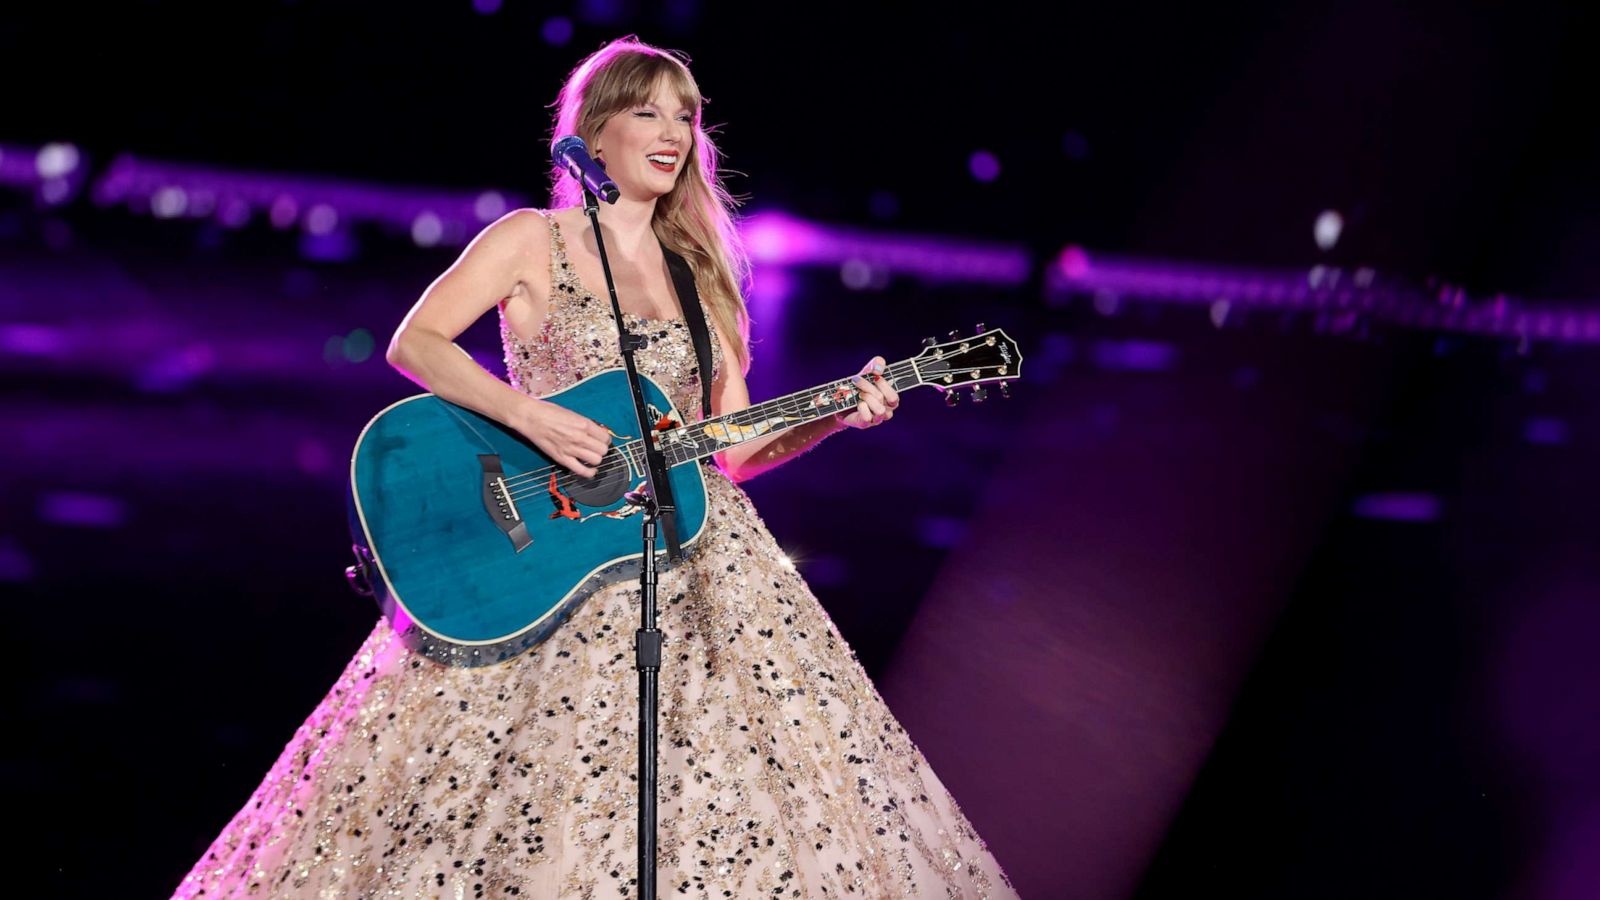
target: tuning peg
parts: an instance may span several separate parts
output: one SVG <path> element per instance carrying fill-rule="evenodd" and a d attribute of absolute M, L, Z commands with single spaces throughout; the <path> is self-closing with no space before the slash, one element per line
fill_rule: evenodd
<path fill-rule="evenodd" d="M 957 390 L 951 389 L 945 391 L 945 402 L 947 406 L 953 407 L 958 404 L 960 396 Z"/>
<path fill-rule="evenodd" d="M 937 339 L 933 337 L 928 337 L 923 339 L 923 346 L 929 348 L 934 347 L 937 343 Z"/>
<path fill-rule="evenodd" d="M 953 330 L 949 332 L 949 338 L 953 340 L 959 337 L 959 330 Z"/>
<path fill-rule="evenodd" d="M 1009 382 L 1001 381 L 999 384 L 999 389 L 1003 398 L 1010 399 L 1011 395 L 1009 389 Z"/>
<path fill-rule="evenodd" d="M 987 397 L 987 392 L 983 385 L 980 384 L 973 387 L 971 392 L 973 401 L 976 403 L 982 403 Z"/>
<path fill-rule="evenodd" d="M 975 328 L 975 334 L 983 334 L 986 329 L 984 323 L 978 323 Z"/>

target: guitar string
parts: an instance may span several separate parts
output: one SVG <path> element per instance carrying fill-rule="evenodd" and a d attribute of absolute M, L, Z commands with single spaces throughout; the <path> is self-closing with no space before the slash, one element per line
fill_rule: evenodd
<path fill-rule="evenodd" d="M 522 487 L 530 481 L 545 481 L 551 472 L 571 472 L 564 466 L 552 465 L 505 480 L 506 487 Z M 786 398 L 780 398 L 737 411 L 734 416 L 756 410 L 768 403 L 781 403 L 772 411 L 779 412 L 802 413 L 809 411 L 796 394 Z M 891 365 L 887 371 L 896 379 L 909 372 L 914 372 L 914 366 L 908 362 Z M 602 460 L 595 477 L 629 463 L 623 459 L 616 459 L 609 462 Z M 637 438 L 626 443 L 608 448 L 608 458 L 612 455 L 609 450 L 621 451 L 640 442 Z M 807 392 L 798 392 L 809 396 L 829 390 L 835 385 L 821 385 Z M 712 423 L 700 422 L 688 427 L 702 428 Z M 621 457 L 633 454 L 620 453 Z M 728 424 L 749 424 L 745 423 L 723 423 Z"/>
<path fill-rule="evenodd" d="M 515 500 L 542 493 L 548 489 L 543 482 L 529 485 L 529 481 L 547 482 L 551 472 L 557 473 L 557 487 L 569 488 L 581 477 L 562 466 L 551 466 L 540 470 L 535 475 L 506 480 L 511 499 Z M 595 479 L 624 467 L 630 470 L 644 467 L 640 440 L 634 440 L 610 448 L 605 459 L 597 466 Z M 814 408 L 794 403 L 770 410 L 774 413 L 789 412 L 811 421 L 845 410 L 836 410 L 813 416 Z M 698 451 L 700 445 L 692 443 L 675 443 L 666 449 L 670 459 L 672 452 L 682 446 Z M 669 468 L 702 457 L 697 451 L 693 456 L 677 462 L 669 462 Z M 726 446 L 736 446 L 741 441 Z"/>
<path fill-rule="evenodd" d="M 548 489 L 547 484 L 530 484 L 530 482 L 547 482 L 550 472 L 557 472 L 557 488 L 571 490 L 580 476 L 561 466 L 549 466 L 534 473 L 526 473 L 506 481 L 506 486 L 513 489 L 508 492 L 508 496 L 514 501 L 524 499 L 545 493 Z M 643 443 L 634 439 L 627 444 L 615 446 L 616 454 L 607 453 L 608 460 L 603 460 L 593 479 L 621 468 L 633 469 L 636 460 L 642 465 L 642 460 L 636 449 Z M 805 414 L 811 411 L 810 407 L 794 405 L 796 401 L 791 401 L 781 409 L 795 407 L 791 411 L 801 414 Z M 947 370 L 949 374 L 974 371 L 979 367 Z M 691 460 L 686 459 L 676 463 L 669 463 L 669 468 L 686 463 Z M 701 458 L 700 453 L 690 459 Z M 964 382 L 972 385 L 980 382 Z"/>
<path fill-rule="evenodd" d="M 769 404 L 776 403 L 775 411 L 807 414 L 814 408 L 799 404 L 801 395 L 808 397 L 830 390 L 836 385 L 823 385 L 804 391 L 738 411 L 732 415 L 746 414 Z M 594 479 L 624 466 L 631 466 L 633 454 L 627 453 L 626 449 L 640 443 L 637 438 L 625 444 L 609 447 L 606 457 L 598 466 Z M 533 481 L 547 481 L 550 473 L 572 473 L 566 466 L 552 465 L 527 472 L 506 480 L 504 485 L 510 488 L 521 488 Z M 902 374 L 916 374 L 917 370 L 914 359 L 891 364 L 886 371 L 897 381 Z M 945 374 L 967 373 L 984 367 L 980 366 L 945 370 Z M 701 422 L 689 427 L 704 427 L 707 423 Z M 918 385 L 908 385 L 906 390 L 926 382 L 919 381 Z M 619 451 L 613 459 L 612 449 Z M 962 382 L 969 385 L 979 382 Z M 751 424 L 734 422 L 730 424 Z M 821 419 L 820 415 L 811 418 Z"/>
<path fill-rule="evenodd" d="M 550 465 L 538 470 L 532 471 L 504 481 L 504 486 L 509 489 L 515 487 L 519 492 L 531 482 L 547 482 L 552 471 L 557 473 L 557 488 L 563 487 L 560 472 L 568 472 L 568 487 L 572 479 L 579 477 L 565 466 L 557 465 Z M 642 437 L 623 445 L 609 448 L 601 461 L 597 466 L 596 473 L 592 478 L 597 478 L 614 471 L 619 467 L 632 468 L 632 455 L 626 449 L 636 443 L 642 444 Z M 546 216 L 552 225 L 551 229 L 556 239 L 560 244 L 560 252 L 563 256 L 567 256 L 566 245 L 566 235 L 559 222 L 550 216 Z M 601 297 L 588 289 L 577 276 L 576 269 L 569 265 L 568 270 L 574 283 L 575 288 L 597 302 L 602 302 Z M 907 360 L 902 363 L 890 364 L 887 371 L 894 373 L 896 368 L 902 366 L 908 368 L 914 375 L 917 371 L 914 360 Z M 659 322 L 684 321 L 681 315 L 678 319 L 657 320 L 635 314 L 635 317 L 652 322 Z M 819 385 L 806 393 L 813 395 L 818 392 L 831 389 L 833 385 Z M 508 492 L 512 500 L 531 495 L 527 493 Z M 617 458 L 613 461 L 608 463 L 606 458 L 612 456 L 611 449 L 618 449 Z M 975 367 L 961 370 L 947 370 L 947 372 L 962 371 L 974 371 Z M 807 412 L 811 411 L 802 407 L 796 412 Z M 967 340 L 980 340 L 975 336 Z M 898 378 L 898 373 L 892 376 Z M 919 380 L 919 384 L 930 382 L 923 382 Z M 820 419 L 821 415 L 813 418 Z M 910 385 L 914 387 L 919 385 Z"/>
<path fill-rule="evenodd" d="M 836 385 L 821 385 L 814 389 L 738 411 L 733 416 L 758 414 L 764 417 L 774 414 L 787 413 L 813 421 L 831 413 L 814 414 L 816 409 L 805 398 L 833 389 Z M 608 451 L 607 458 L 600 463 L 594 478 L 622 467 L 637 468 L 636 462 L 642 465 L 638 449 L 643 443 L 636 439 L 609 449 L 618 451 L 614 454 Z M 505 480 L 506 486 L 518 491 L 512 499 L 528 495 L 519 491 L 531 482 L 546 482 L 551 473 L 570 473 L 569 483 L 579 476 L 562 466 L 549 466 Z M 914 373 L 914 366 L 908 363 L 892 365 L 888 370 L 896 381 L 908 369 Z M 667 452 L 680 447 L 687 447 L 698 450 L 700 444 L 692 443 L 675 443 L 667 448 Z M 759 420 L 753 419 L 749 422 L 726 422 L 722 424 L 747 425 Z M 700 429 L 706 427 L 708 423 L 702 422 L 689 427 Z M 542 491 L 548 489 L 540 483 L 536 489 Z M 837 409 L 832 414 L 849 411 L 845 409 Z M 772 404 L 778 404 L 768 409 L 761 409 Z M 560 475 L 558 474 L 558 486 L 561 486 Z M 702 454 L 697 453 L 693 458 L 698 458 Z M 690 461 L 686 459 L 674 465 Z M 906 389 L 917 386 L 909 384 Z M 735 446 L 742 441 L 727 446 Z"/>
<path fill-rule="evenodd" d="M 557 487 L 570 489 L 580 476 L 561 466 L 548 466 L 533 473 L 528 473 L 506 480 L 506 486 L 513 489 L 509 496 L 515 501 L 548 490 L 546 483 L 551 472 L 557 473 Z M 632 440 L 626 444 L 614 446 L 615 454 L 608 452 L 607 457 L 597 468 L 595 479 L 623 467 L 633 469 L 642 464 L 638 449 L 643 442 Z M 811 406 L 797 405 L 798 401 L 792 400 L 773 411 L 787 411 L 806 416 L 814 410 Z M 707 454 L 696 453 L 693 457 L 669 464 L 671 468 Z M 666 450 L 670 454 L 675 448 L 687 446 L 698 450 L 698 444 L 676 444 Z M 949 370 L 951 374 L 975 369 Z M 531 486 L 529 482 L 542 482 Z M 811 421 L 822 416 L 812 416 Z M 980 382 L 964 382 L 970 384 L 975 384 Z"/>
<path fill-rule="evenodd" d="M 749 414 L 771 404 L 778 404 L 769 411 L 801 414 L 811 411 L 815 407 L 808 407 L 796 394 L 786 398 L 780 398 L 740 410 L 731 415 Z M 557 465 L 547 467 L 507 480 L 506 485 L 519 487 L 530 480 L 544 480 L 553 471 L 570 471 L 565 467 Z M 616 445 L 607 450 L 612 449 L 620 451 L 640 443 L 639 439 L 632 439 L 626 444 Z M 825 385 L 807 393 L 808 397 L 816 393 L 831 390 L 834 385 Z M 714 423 L 701 422 L 685 427 L 689 428 L 702 429 Z M 602 460 L 601 465 L 613 469 L 617 463 L 609 464 Z M 722 424 L 738 425 L 752 423 L 724 422 Z M 668 434 L 671 432 L 661 432 L 661 434 Z M 899 378 L 897 373 L 894 377 Z"/>

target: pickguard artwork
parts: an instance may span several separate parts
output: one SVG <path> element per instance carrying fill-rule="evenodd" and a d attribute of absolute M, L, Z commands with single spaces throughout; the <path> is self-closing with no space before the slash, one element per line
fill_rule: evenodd
<path fill-rule="evenodd" d="M 548 494 L 556 510 L 550 514 L 550 519 L 565 518 L 582 523 L 596 517 L 615 519 L 624 519 L 638 514 L 644 507 L 624 499 L 622 505 L 616 509 L 582 514 L 576 500 L 561 490 L 555 474 L 551 474 L 548 485 Z M 680 428 L 683 423 L 676 410 L 664 413 L 654 403 L 647 403 L 647 414 L 653 422 L 652 430 L 658 434 Z M 607 431 L 615 438 L 627 440 L 627 436 L 619 435 L 607 426 Z M 641 481 L 630 493 L 641 491 L 646 482 Z"/>
<path fill-rule="evenodd" d="M 549 476 L 547 492 L 556 510 L 549 515 L 551 519 L 562 518 L 575 519 L 579 517 L 576 501 L 562 491 L 558 485 L 556 472 Z"/>
<path fill-rule="evenodd" d="M 578 521 L 585 522 L 597 516 L 615 519 L 622 519 L 630 517 L 642 511 L 644 506 L 632 503 L 625 499 L 622 506 L 614 510 L 593 512 L 582 516 Z M 641 481 L 629 494 L 637 494 L 643 491 L 646 481 Z"/>

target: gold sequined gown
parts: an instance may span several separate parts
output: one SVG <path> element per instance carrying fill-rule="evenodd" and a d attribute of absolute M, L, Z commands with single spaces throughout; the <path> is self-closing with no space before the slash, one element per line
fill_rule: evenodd
<path fill-rule="evenodd" d="M 639 621 L 638 584 L 630 579 L 597 592 L 547 641 L 508 663 L 477 669 L 447 668 L 412 653 L 381 618 L 324 699 L 297 730 L 262 782 L 180 884 L 175 897 L 293 897 L 624 898 L 636 896 L 636 690 L 633 637 Z M 659 627 L 665 632 L 659 713 L 658 891 L 662 897 L 1012 898 L 1017 895 L 988 849 L 879 695 L 820 603 L 793 569 L 744 492 L 707 461 L 708 527 L 686 563 L 661 574 Z M 552 301 L 542 332 L 524 342 L 500 319 L 509 380 L 518 389 L 541 396 L 620 362 L 608 305 L 578 284 L 558 227 L 552 229 Z M 634 318 L 653 340 L 637 357 L 638 369 L 661 382 L 690 422 L 698 419 L 701 392 L 689 331 L 682 321 Z"/>

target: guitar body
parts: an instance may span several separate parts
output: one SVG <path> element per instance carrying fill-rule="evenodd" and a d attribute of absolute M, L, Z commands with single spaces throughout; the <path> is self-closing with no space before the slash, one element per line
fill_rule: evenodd
<path fill-rule="evenodd" d="M 642 565 L 641 512 L 622 495 L 645 483 L 641 459 L 627 457 L 615 447 L 640 437 L 624 369 L 602 371 L 545 399 L 605 425 L 614 433 L 614 447 L 590 480 L 557 465 L 523 437 L 496 421 L 427 393 L 400 400 L 373 417 L 358 438 L 352 455 L 348 508 L 355 553 L 378 605 L 404 643 L 431 659 L 453 666 L 484 666 L 510 659 L 546 639 L 595 591 L 618 580 L 638 577 Z M 705 483 L 697 460 L 669 469 L 681 543 L 687 551 L 699 537 L 707 519 Z M 658 383 L 641 375 L 646 401 L 676 424 L 683 421 Z M 657 533 L 658 567 L 667 568 L 665 535 Z"/>
<path fill-rule="evenodd" d="M 552 635 L 594 591 L 620 580 L 637 578 L 642 568 L 641 510 L 625 496 L 645 485 L 643 450 L 646 439 L 660 447 L 667 461 L 680 543 L 687 551 L 696 546 L 707 520 L 707 495 L 699 462 L 735 445 L 855 408 L 860 399 L 852 375 L 686 426 L 659 384 L 640 375 L 644 398 L 654 419 L 651 436 L 640 435 L 625 369 L 613 367 L 543 398 L 599 423 L 612 431 L 612 447 L 592 478 L 583 478 L 552 461 L 522 436 L 489 418 L 426 393 L 403 399 L 374 416 L 357 439 L 351 462 L 348 513 L 357 561 L 346 573 L 359 592 L 372 595 L 402 641 L 428 658 L 453 666 L 484 666 L 511 659 Z M 1022 355 L 1008 334 L 979 325 L 975 335 L 938 344 L 930 337 L 917 357 L 886 365 L 882 377 L 901 392 L 920 386 L 934 387 L 952 404 L 964 387 L 976 404 L 992 382 L 1007 396 L 1007 383 L 1020 377 Z M 659 569 L 669 568 L 664 529 L 654 539 Z"/>

